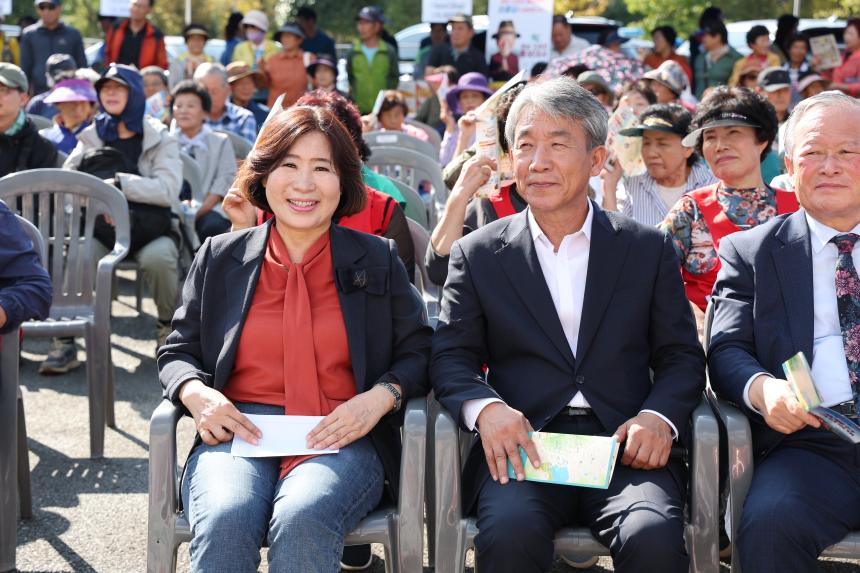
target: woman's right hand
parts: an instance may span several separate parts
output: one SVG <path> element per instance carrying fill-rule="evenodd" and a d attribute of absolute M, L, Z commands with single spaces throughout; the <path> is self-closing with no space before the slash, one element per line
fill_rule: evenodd
<path fill-rule="evenodd" d="M 496 161 L 486 156 L 477 154 L 464 163 L 459 177 L 452 191 L 451 196 L 456 195 L 467 200 L 472 198 L 479 188 L 487 182 L 496 168 Z"/>
<path fill-rule="evenodd" d="M 206 385 L 201 380 L 190 380 L 181 387 L 179 395 L 180 400 L 193 416 L 196 428 L 203 442 L 211 446 L 232 440 L 236 433 L 249 443 L 256 445 L 263 433 L 220 392 Z"/>
<path fill-rule="evenodd" d="M 222 207 L 225 213 L 229 218 L 232 224 L 232 230 L 234 231 L 252 227 L 256 224 L 257 220 L 256 208 L 245 198 L 240 189 L 234 187 L 229 190 L 222 203 Z"/>
<path fill-rule="evenodd" d="M 473 112 L 469 112 L 460 117 L 457 123 L 460 129 L 461 137 L 466 136 L 470 137 L 475 132 L 477 120 L 477 115 Z"/>

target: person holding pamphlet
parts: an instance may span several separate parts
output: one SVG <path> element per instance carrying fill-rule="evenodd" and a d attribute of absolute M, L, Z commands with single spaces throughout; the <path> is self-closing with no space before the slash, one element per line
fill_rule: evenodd
<path fill-rule="evenodd" d="M 295 106 L 271 116 L 237 177 L 237 186 L 253 205 L 275 215 L 267 224 L 210 238 L 203 243 L 189 272 L 170 335 L 157 356 L 164 396 L 192 414 L 198 434 L 187 462 L 181 492 L 194 537 L 189 547 L 193 571 L 257 571 L 262 541 L 267 540 L 270 571 L 338 572 L 344 538 L 385 496 L 396 498 L 400 471 L 400 405 L 411 397 L 426 395 L 431 333 L 421 299 L 410 285 L 394 242 L 331 224 L 334 218 L 360 212 L 366 200 L 358 152 L 348 132 L 331 111 L 320 107 Z M 254 446 L 271 456 L 270 443 L 288 440 L 300 446 L 276 457 L 257 457 Z M 308 415 L 320 420 L 293 436 L 263 429 L 301 426 Z M 251 421 L 262 414 L 259 426 Z"/>
<path fill-rule="evenodd" d="M 738 405 L 750 420 L 755 469 L 738 530 L 738 538 L 733 540 L 744 571 L 789 573 L 815 571 L 817 556 L 827 547 L 843 539 L 848 532 L 860 528 L 860 447 L 824 427 L 816 402 L 856 423 L 860 396 L 860 279 L 857 272 L 860 250 L 854 247 L 860 235 L 860 140 L 855 127 L 860 119 L 860 101 L 838 92 L 826 92 L 800 102 L 789 118 L 785 134 L 785 163 L 802 210 L 779 216 L 753 229 L 723 237 L 719 252 L 722 263 L 713 292 L 714 315 L 709 350 L 709 370 L 712 387 L 719 396 Z M 814 391 L 795 392 L 806 359 L 811 360 L 810 379 L 814 381 Z"/>
<path fill-rule="evenodd" d="M 478 431 L 480 439 L 467 456 L 463 478 L 464 512 L 477 515 L 476 560 L 479 572 L 548 572 L 553 561 L 555 533 L 565 525 L 586 525 L 612 555 L 616 572 L 687 572 L 690 564 L 684 541 L 685 470 L 681 459 L 669 457 L 674 441 L 686 443 L 690 416 L 704 389 L 704 357 L 684 291 L 672 242 L 656 229 L 603 209 L 588 198 L 588 178 L 599 173 L 606 158 L 607 114 L 598 100 L 569 77 L 528 85 L 513 102 L 505 128 L 517 191 L 529 205 L 525 211 L 494 221 L 453 242 L 437 330 L 434 334 L 430 373 L 436 397 L 466 431 Z"/>

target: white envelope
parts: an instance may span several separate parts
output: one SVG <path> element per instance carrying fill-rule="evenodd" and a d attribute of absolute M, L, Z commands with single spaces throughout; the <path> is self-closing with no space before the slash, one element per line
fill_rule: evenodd
<path fill-rule="evenodd" d="M 258 444 L 254 445 L 246 441 L 236 434 L 232 443 L 231 452 L 233 456 L 242 457 L 274 457 L 338 453 L 338 449 L 315 450 L 306 448 L 306 438 L 308 434 L 324 417 L 320 416 L 257 415 L 252 414 L 246 414 L 247 418 L 260 429 L 263 435 Z"/>

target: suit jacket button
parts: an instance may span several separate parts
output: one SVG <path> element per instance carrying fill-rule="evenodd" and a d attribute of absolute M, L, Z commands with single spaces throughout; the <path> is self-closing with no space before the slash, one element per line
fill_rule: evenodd
<path fill-rule="evenodd" d="M 579 376 L 576 376 L 575 380 L 577 384 L 582 385 L 585 383 L 585 377 L 581 375 L 577 375 Z"/>

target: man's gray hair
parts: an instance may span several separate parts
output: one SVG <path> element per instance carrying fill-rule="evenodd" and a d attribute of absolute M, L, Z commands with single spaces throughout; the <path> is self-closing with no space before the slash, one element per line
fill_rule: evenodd
<path fill-rule="evenodd" d="M 228 74 L 224 65 L 220 63 L 203 62 L 197 67 L 193 76 L 193 80 L 200 80 L 207 76 L 216 76 L 221 78 L 224 85 L 228 85 Z"/>
<path fill-rule="evenodd" d="M 536 110 L 546 114 L 555 119 L 568 118 L 581 124 L 586 133 L 589 150 L 606 143 L 608 115 L 602 104 L 588 91 L 579 85 L 574 79 L 567 77 L 560 77 L 545 82 L 529 84 L 515 100 L 508 114 L 505 131 L 505 136 L 510 148 L 514 150 L 514 142 L 517 124 L 524 111 Z"/>
<path fill-rule="evenodd" d="M 841 107 L 853 108 L 860 111 L 860 100 L 845 94 L 839 91 L 832 90 L 823 92 L 810 98 L 804 99 L 795 107 L 786 123 L 784 130 L 783 142 L 786 157 L 793 159 L 793 148 L 795 143 L 797 126 L 806 114 L 818 108 Z"/>

